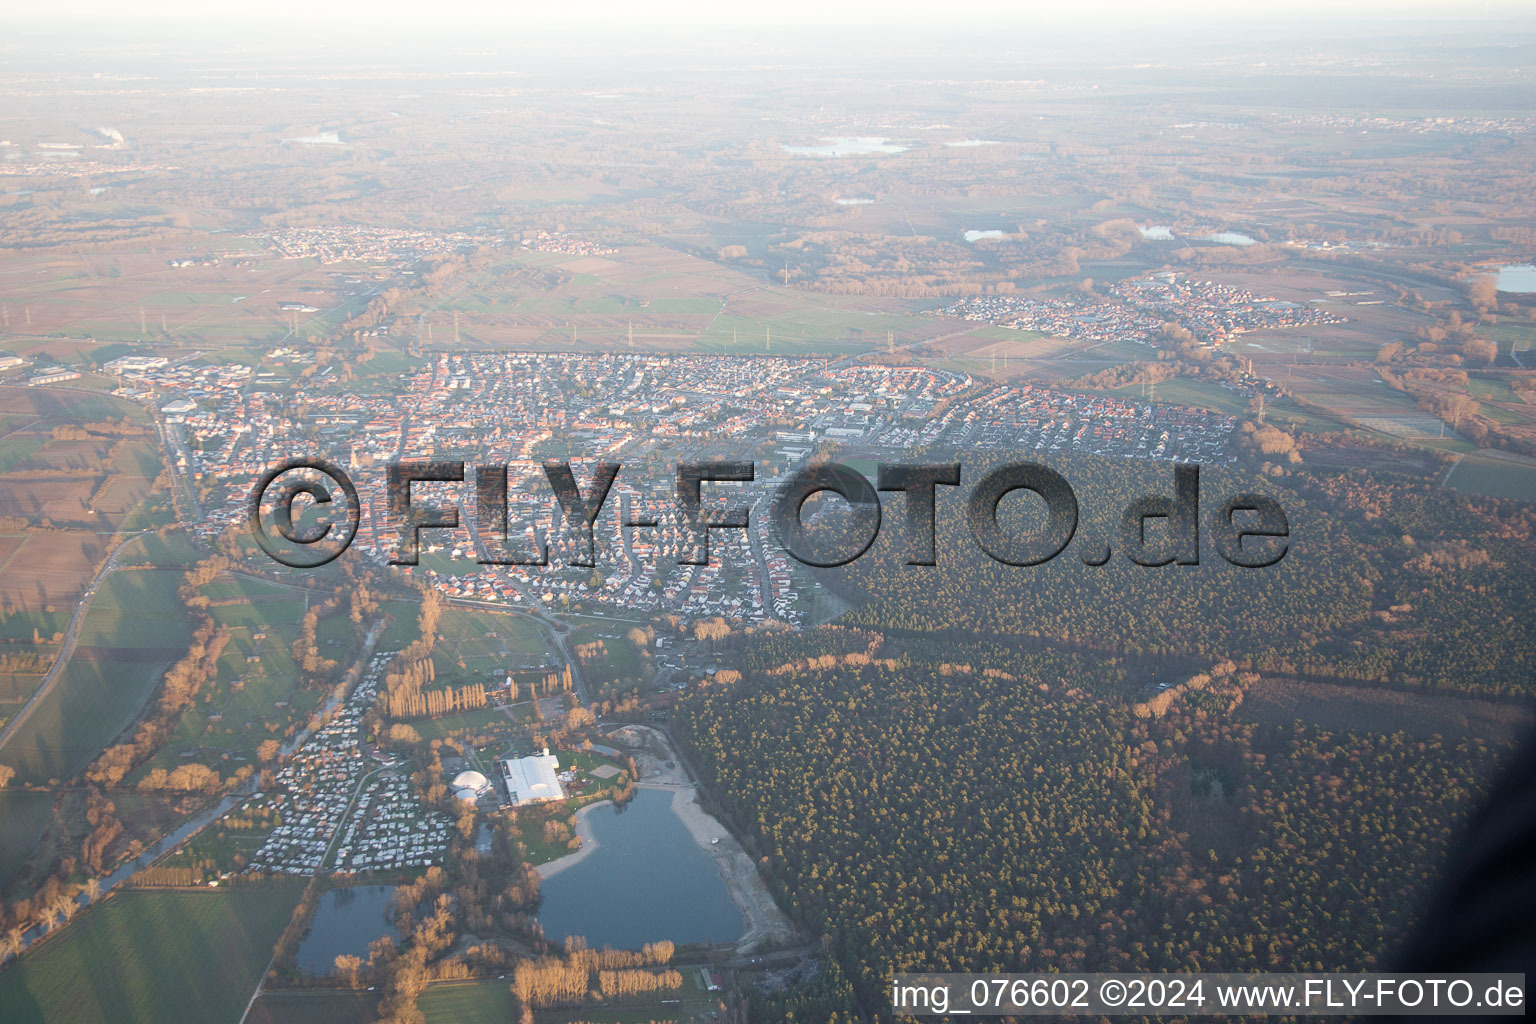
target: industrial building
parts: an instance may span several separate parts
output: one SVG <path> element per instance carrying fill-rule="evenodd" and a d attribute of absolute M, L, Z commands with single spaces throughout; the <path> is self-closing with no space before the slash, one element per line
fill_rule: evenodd
<path fill-rule="evenodd" d="M 509 797 L 515 807 L 543 801 L 564 799 L 564 794 L 557 775 L 558 759 L 546 751 L 543 755 L 503 759 L 501 765 Z"/>

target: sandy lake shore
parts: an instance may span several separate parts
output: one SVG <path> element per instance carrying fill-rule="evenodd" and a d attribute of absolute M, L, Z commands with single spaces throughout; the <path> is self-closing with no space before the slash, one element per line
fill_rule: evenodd
<path fill-rule="evenodd" d="M 640 772 L 639 788 L 672 791 L 672 808 L 702 850 L 710 854 L 734 902 L 745 919 L 746 931 L 736 945 L 739 953 L 792 943 L 797 939 L 793 926 L 778 908 L 750 857 L 724 826 L 698 804 L 697 789 L 681 765 L 666 735 L 657 730 L 641 726 L 626 726 L 609 737 L 629 748 Z M 592 811 L 609 800 L 582 807 L 576 814 L 576 833 L 582 842 L 579 850 L 538 867 L 541 878 L 549 878 L 576 864 L 599 846 L 587 818 Z"/>

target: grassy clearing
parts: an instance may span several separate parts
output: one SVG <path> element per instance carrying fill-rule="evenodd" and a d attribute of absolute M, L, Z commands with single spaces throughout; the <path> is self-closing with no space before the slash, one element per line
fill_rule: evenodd
<path fill-rule="evenodd" d="M 548 660 L 548 648 L 536 624 L 521 615 L 449 605 L 443 612 L 438 629 L 438 641 L 434 653 L 438 681 L 462 681 L 499 682 L 508 672 L 543 666 Z"/>
<path fill-rule="evenodd" d="M 1467 387 L 1472 396 L 1483 402 L 1523 404 L 1519 397 L 1502 377 L 1490 375 L 1470 375 Z"/>
<path fill-rule="evenodd" d="M 1483 455 L 1468 454 L 1450 472 L 1447 482 L 1451 487 L 1467 493 L 1499 498 L 1511 498 L 1526 501 L 1536 501 L 1536 465 Z"/>
<path fill-rule="evenodd" d="M 43 643 L 48 643 L 55 634 L 62 633 L 67 626 L 73 612 L 73 607 L 65 607 L 61 604 L 52 606 L 52 610 L 20 610 L 0 618 L 0 640 L 15 642 L 31 642 L 35 630 Z"/>
<path fill-rule="evenodd" d="M 259 744 L 268 739 L 285 738 L 305 723 L 324 697 L 324 691 L 297 689 L 300 673 L 291 651 L 304 610 L 304 596 L 288 588 L 256 580 L 226 576 L 204 586 L 200 592 L 214 600 L 232 602 L 212 606 L 208 611 L 215 620 L 230 629 L 230 640 L 219 661 L 217 677 L 183 714 L 175 733 L 155 756 L 128 778 L 130 783 L 154 767 L 173 769 L 189 751 L 201 762 L 225 771 L 236 766 L 220 764 L 228 759 L 242 764 L 251 761 Z M 346 627 L 334 645 L 322 639 L 322 654 L 344 665 L 355 655 L 354 637 L 344 612 L 322 619 L 326 624 L 338 620 Z"/>
<path fill-rule="evenodd" d="M 1301 719 L 1331 731 L 1365 730 L 1383 733 L 1401 731 L 1409 735 L 1424 738 L 1439 735 L 1453 739 L 1472 738 L 1495 742 L 1511 742 L 1529 730 L 1534 715 L 1530 708 L 1445 694 L 1417 693 L 1267 677 L 1249 689 L 1236 717 L 1261 724 L 1286 724 Z"/>
<path fill-rule="evenodd" d="M 40 1022 L 232 1021 L 238 1019 L 271 954 L 271 947 L 287 921 L 301 888 L 297 882 L 199 892 L 125 891 L 97 907 L 0 974 L 0 1005 L 9 1024 Z"/>
<path fill-rule="evenodd" d="M 510 734 L 514 729 L 514 724 L 500 709 L 488 707 L 435 718 L 411 719 L 410 723 L 424 740 L 445 739 L 452 733 L 468 730 L 473 733 L 490 732 Z"/>
<path fill-rule="evenodd" d="M 420 614 L 419 602 L 408 600 L 397 599 L 380 602 L 381 611 L 391 617 L 390 623 L 382 632 L 378 640 L 377 651 L 396 651 L 406 647 L 419 638 L 418 618 Z"/>
<path fill-rule="evenodd" d="M 165 535 L 155 534 L 145 534 L 125 542 L 125 549 L 118 564 L 126 566 L 144 565 L 159 568 L 177 568 L 190 566 L 204 556 L 191 538 L 179 529 Z"/>
<path fill-rule="evenodd" d="M 641 681 L 643 661 L 640 649 L 626 635 L 628 627 L 622 624 L 611 624 L 601 628 L 583 626 L 573 631 L 568 642 L 572 651 L 578 654 L 582 649 L 598 649 L 598 654 L 580 659 L 583 674 L 596 691 L 603 692 L 615 688 L 624 689 Z"/>

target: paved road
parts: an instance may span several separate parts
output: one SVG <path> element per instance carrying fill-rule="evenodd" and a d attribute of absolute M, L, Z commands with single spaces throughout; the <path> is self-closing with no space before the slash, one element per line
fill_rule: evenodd
<path fill-rule="evenodd" d="M 81 596 L 66 630 L 59 654 L 38 688 L 0 733 L 0 752 L 19 728 L 54 687 L 73 651 L 81 624 L 91 601 L 105 576 L 110 572 L 129 541 L 140 534 L 124 534 L 123 542 L 117 546 L 103 563 Z"/>

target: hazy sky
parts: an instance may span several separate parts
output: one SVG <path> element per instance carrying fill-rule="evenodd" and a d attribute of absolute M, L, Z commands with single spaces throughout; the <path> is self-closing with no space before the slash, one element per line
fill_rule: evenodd
<path fill-rule="evenodd" d="M 1246 24 L 1311 22 L 1324 37 L 1330 22 L 1342 16 L 1355 20 L 1526 18 L 1536 21 L 1536 4 L 1528 0 L 1253 0 L 1161 0 L 1056 0 L 1044 3 L 1019 0 L 759 0 L 734 3 L 727 0 L 559 0 L 531 3 L 524 0 L 271 0 L 232 3 L 204 0 L 52 0 L 46 3 L 10 5 L 0 24 L 68 19 L 85 26 L 106 21 L 146 24 L 151 22 L 248 24 L 288 21 L 292 32 L 301 35 L 315 23 L 390 26 L 496 23 L 578 27 L 596 31 L 640 25 L 709 26 L 796 24 L 806 29 L 847 23 L 920 24 L 1094 24 L 1148 23 L 1171 20 Z"/>

